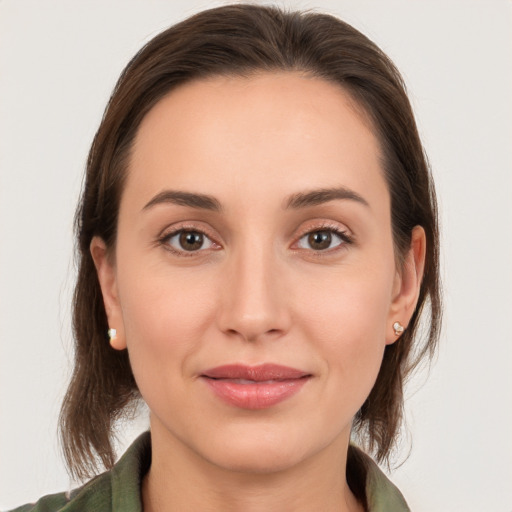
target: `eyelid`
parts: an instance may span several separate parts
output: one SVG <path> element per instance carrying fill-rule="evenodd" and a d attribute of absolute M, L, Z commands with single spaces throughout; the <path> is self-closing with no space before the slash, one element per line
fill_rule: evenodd
<path fill-rule="evenodd" d="M 327 230 L 331 230 L 337 232 L 343 233 L 351 237 L 353 236 L 350 229 L 342 223 L 336 221 L 324 219 L 313 219 L 303 223 L 297 231 L 296 239 L 306 234 L 316 231 Z"/>
<path fill-rule="evenodd" d="M 223 246 L 217 241 L 218 237 L 211 232 L 211 230 L 206 227 L 201 223 L 197 223 L 189 221 L 177 223 L 163 229 L 157 237 L 157 244 L 164 246 L 164 248 L 174 254 L 186 257 L 196 256 L 202 253 L 208 252 L 210 250 L 218 250 Z M 168 241 L 182 231 L 187 231 L 196 232 L 201 234 L 210 240 L 210 242 L 216 246 L 215 248 L 200 249 L 196 251 L 191 251 L 179 250 L 171 246 Z"/>
<path fill-rule="evenodd" d="M 346 245 L 354 244 L 354 237 L 350 230 L 344 225 L 334 221 L 324 220 L 319 220 L 317 221 L 311 221 L 307 223 L 306 227 L 301 226 L 301 227 L 294 239 L 292 246 L 295 250 L 304 250 L 319 254 L 318 255 L 330 253 Z M 340 238 L 344 242 L 331 249 L 317 251 L 299 248 L 295 247 L 301 239 L 310 234 L 319 231 L 330 231 Z"/>

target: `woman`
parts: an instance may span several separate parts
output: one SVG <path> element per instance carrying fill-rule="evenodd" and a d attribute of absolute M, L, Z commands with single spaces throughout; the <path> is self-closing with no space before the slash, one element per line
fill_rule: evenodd
<path fill-rule="evenodd" d="M 120 77 L 90 151 L 85 186 L 76 219 L 80 264 L 74 307 L 76 358 L 73 377 L 61 412 L 63 444 L 71 472 L 82 478 L 94 474 L 98 458 L 109 471 L 71 493 L 46 497 L 19 510 L 280 510 L 393 511 L 408 510 L 404 498 L 367 455 L 350 443 L 351 436 L 380 462 L 389 456 L 401 422 L 403 381 L 417 363 L 435 349 L 440 320 L 437 223 L 434 189 L 401 78 L 389 59 L 361 33 L 330 15 L 285 13 L 275 8 L 241 5 L 206 10 L 158 35 L 137 54 Z M 114 422 L 140 397 L 149 405 L 151 431 L 139 438 L 115 466 L 111 439 Z M 429 304 L 428 335 L 423 344 L 416 333 L 424 305 Z"/>

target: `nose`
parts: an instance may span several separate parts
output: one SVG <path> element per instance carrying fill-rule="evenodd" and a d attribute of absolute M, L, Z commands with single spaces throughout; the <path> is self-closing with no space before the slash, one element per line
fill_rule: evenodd
<path fill-rule="evenodd" d="M 238 251 L 234 251 L 227 263 L 228 267 L 220 295 L 218 318 L 219 328 L 225 333 L 231 336 L 237 336 L 246 341 L 254 342 L 281 337 L 290 327 L 291 318 L 282 266 L 271 249 L 267 246 L 252 244 Z"/>

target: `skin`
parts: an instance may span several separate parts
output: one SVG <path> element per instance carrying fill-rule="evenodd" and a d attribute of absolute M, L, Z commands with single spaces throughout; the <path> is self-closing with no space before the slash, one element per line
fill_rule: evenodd
<path fill-rule="evenodd" d="M 110 326 L 118 330 L 112 347 L 128 351 L 138 387 L 149 407 L 153 447 L 152 465 L 143 485 L 144 510 L 263 511 L 362 511 L 346 484 L 345 467 L 352 420 L 376 381 L 385 346 L 397 341 L 392 325 L 397 319 L 406 327 L 416 304 L 424 265 L 425 235 L 417 226 L 403 268 L 397 269 L 391 232 L 389 192 L 381 169 L 379 144 L 367 119 L 341 88 L 320 79 L 284 73 L 260 73 L 249 78 L 219 77 L 190 83 L 171 92 L 146 115 L 136 137 L 120 208 L 117 243 L 113 253 L 96 237 L 90 248 L 98 271 Z M 269 362 L 290 366 L 312 374 L 300 392 L 275 406 L 260 410 L 244 410 L 221 401 L 199 377 L 207 368 L 234 363 L 252 365 Z M 220 203 L 222 212 L 165 202 L 144 207 L 163 190 L 208 194 Z M 355 192 L 368 204 L 347 197 L 298 208 L 285 208 L 290 196 L 315 190 L 341 187 Z M 180 248 L 178 236 L 162 238 L 180 228 L 206 234 L 202 248 L 190 251 Z M 332 239 L 325 250 L 311 243 L 310 232 L 328 232 Z M 350 244 L 331 231 L 338 230 L 351 238 Z"/>

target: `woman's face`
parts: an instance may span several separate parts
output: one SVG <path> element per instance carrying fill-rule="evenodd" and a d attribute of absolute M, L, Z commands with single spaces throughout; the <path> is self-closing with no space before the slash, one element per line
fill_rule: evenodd
<path fill-rule="evenodd" d="M 379 145 L 367 121 L 339 86 L 293 73 L 268 73 L 247 78 L 221 77 L 191 83 L 174 90 L 156 105 L 143 120 L 135 140 L 121 202 L 115 257 L 107 259 L 102 240 L 94 239 L 91 248 L 98 269 L 110 326 L 117 329 L 116 349 L 127 348 L 137 384 L 151 412 L 153 438 L 187 456 L 239 471 L 273 471 L 324 455 L 330 446 L 347 447 L 353 417 L 371 391 L 379 370 L 385 345 L 396 340 L 392 326 L 396 319 L 406 324 L 414 306 L 417 291 L 412 272 L 410 277 L 396 271 L 390 220 L 390 198 L 381 166 Z"/>

